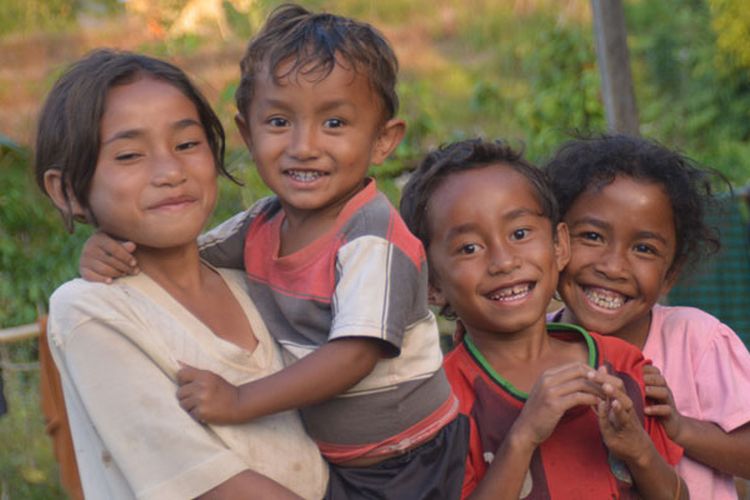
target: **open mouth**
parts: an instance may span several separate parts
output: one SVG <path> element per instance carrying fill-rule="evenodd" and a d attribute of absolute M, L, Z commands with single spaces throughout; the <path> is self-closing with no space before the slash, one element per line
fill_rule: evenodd
<path fill-rule="evenodd" d="M 618 309 L 624 305 L 629 299 L 628 297 L 620 293 L 605 289 L 596 287 L 582 287 L 584 293 L 590 302 L 603 309 L 614 310 Z"/>
<path fill-rule="evenodd" d="M 523 299 L 528 296 L 535 286 L 535 283 L 528 282 L 526 283 L 519 284 L 508 287 L 496 289 L 486 295 L 487 298 L 493 301 L 504 302 L 509 302 Z"/>
<path fill-rule="evenodd" d="M 313 182 L 318 179 L 324 176 L 329 175 L 323 172 L 311 170 L 289 170 L 285 171 L 285 175 L 290 176 L 294 180 L 298 182 L 306 183 Z"/>

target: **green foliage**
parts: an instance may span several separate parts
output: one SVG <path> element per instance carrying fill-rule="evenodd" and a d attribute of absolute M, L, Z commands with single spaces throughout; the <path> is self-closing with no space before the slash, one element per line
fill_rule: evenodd
<path fill-rule="evenodd" d="M 5 370 L 3 374 L 5 395 L 8 403 L 9 413 L 0 417 L 0 441 L 2 448 L 0 455 L 0 494 L 3 498 L 37 500 L 64 499 L 65 495 L 60 487 L 58 479 L 58 469 L 51 448 L 49 439 L 45 432 L 45 425 L 38 399 L 39 372 L 22 372 Z M 33 342 L 25 342 L 17 347 L 22 350 L 31 351 L 33 347 Z M 16 355 L 11 358 L 17 362 L 21 358 Z"/>
<path fill-rule="evenodd" d="M 741 0 L 708 0 L 712 15 L 712 26 L 717 36 L 716 43 L 720 63 L 734 69 L 750 70 L 750 45 L 748 41 L 750 37 L 750 12 L 745 1 Z"/>
<path fill-rule="evenodd" d="M 113 12 L 120 8 L 118 0 L 93 0 L 85 3 L 79 0 L 1 0 L 0 5 L 0 36 L 12 33 L 25 33 L 43 31 L 59 31 L 74 26 L 77 16 L 83 13 L 94 15 L 100 15 Z"/>
<path fill-rule="evenodd" d="M 38 309 L 44 310 L 47 299 L 56 286 L 76 275 L 78 247 L 88 232 L 81 229 L 73 238 L 66 234 L 61 220 L 49 201 L 38 191 L 31 171 L 29 149 L 13 144 L 8 138 L 2 138 L 0 145 L 0 185 L 4 186 L 0 193 L 0 325 L 7 326 L 32 322 L 37 318 Z"/>
<path fill-rule="evenodd" d="M 743 183 L 750 174 L 750 71 L 736 66 L 732 67 L 720 64 L 725 59 L 717 45 L 716 35 L 711 28 L 711 14 L 723 14 L 716 10 L 710 11 L 705 3 L 696 1 L 665 0 L 658 2 L 636 2 L 628 10 L 632 40 L 631 51 L 634 63 L 643 133 L 684 150 L 701 162 L 718 169 L 736 183 Z"/>

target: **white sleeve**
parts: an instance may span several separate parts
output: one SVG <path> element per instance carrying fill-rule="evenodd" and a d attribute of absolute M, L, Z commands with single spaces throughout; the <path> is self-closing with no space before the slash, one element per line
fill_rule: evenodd
<path fill-rule="evenodd" d="M 87 414 L 113 460 L 120 469 L 138 498 L 159 499 L 192 498 L 218 485 L 247 468 L 243 461 L 221 443 L 208 428 L 197 423 L 179 406 L 176 396 L 177 385 L 158 365 L 152 357 L 128 339 L 127 329 L 136 327 L 129 321 L 99 321 L 91 319 L 76 325 L 55 348 L 59 359 Z"/>

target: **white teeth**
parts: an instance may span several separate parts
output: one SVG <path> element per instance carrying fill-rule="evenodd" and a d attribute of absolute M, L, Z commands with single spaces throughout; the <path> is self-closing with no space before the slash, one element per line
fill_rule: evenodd
<path fill-rule="evenodd" d="M 295 180 L 301 182 L 311 182 L 323 176 L 324 174 L 320 172 L 316 171 L 300 170 L 289 170 L 285 173 L 290 176 Z"/>
<path fill-rule="evenodd" d="M 514 300 L 524 296 L 530 292 L 530 286 L 527 282 L 526 284 L 514 285 L 516 286 L 501 289 L 494 291 L 489 297 L 491 300 L 498 301 Z"/>
<path fill-rule="evenodd" d="M 585 288 L 584 291 L 587 297 L 595 304 L 600 307 L 607 309 L 617 309 L 625 303 L 625 298 L 623 295 L 613 292 L 599 289 Z"/>

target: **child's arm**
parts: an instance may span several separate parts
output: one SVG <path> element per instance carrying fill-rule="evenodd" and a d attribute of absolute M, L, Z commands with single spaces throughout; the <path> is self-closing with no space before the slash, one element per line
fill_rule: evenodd
<path fill-rule="evenodd" d="M 95 282 L 102 282 L 111 283 L 112 279 L 127 275 L 137 274 L 139 271 L 136 260 L 132 254 L 136 248 L 134 243 L 127 241 L 121 242 L 102 232 L 98 231 L 87 239 L 83 247 L 79 261 L 79 273 L 84 280 Z"/>
<path fill-rule="evenodd" d="M 592 382 L 588 374 L 594 371 L 583 363 L 573 363 L 546 370 L 533 387 L 521 413 L 514 423 L 495 456 L 484 477 L 472 494 L 472 500 L 505 498 L 518 500 L 535 449 L 551 435 L 563 414 L 571 408 L 581 405 L 595 406 L 604 394 L 598 384 Z"/>
<path fill-rule="evenodd" d="M 111 283 L 113 279 L 127 275 L 133 275 L 139 272 L 137 262 L 133 254 L 136 247 L 133 242 L 121 242 L 98 230 L 85 243 L 79 261 L 79 274 L 87 281 Z M 245 234 L 254 217 L 269 203 L 270 199 L 264 198 L 249 209 L 236 215 L 198 237 L 201 256 L 214 266 L 243 269 L 244 245 Z"/>
<path fill-rule="evenodd" d="M 602 366 L 591 375 L 592 379 L 601 385 L 606 397 L 597 404 L 596 410 L 603 439 L 610 452 L 625 463 L 641 496 L 647 499 L 660 499 L 689 498 L 689 493 L 683 480 L 659 453 L 638 418 L 632 401 L 625 391 L 623 382 L 620 378 L 607 373 L 606 367 Z"/>
<path fill-rule="evenodd" d="M 186 366 L 178 372 L 179 387 L 177 394 L 181 406 L 198 421 L 225 424 L 243 422 L 267 415 L 324 401 L 344 392 L 371 373 L 383 352 L 378 340 L 367 338 L 343 338 L 329 342 L 288 367 L 270 376 L 235 387 L 219 376 L 208 371 Z"/>
<path fill-rule="evenodd" d="M 670 439 L 684 448 L 684 452 L 693 459 L 723 472 L 748 479 L 750 475 L 750 422 L 730 432 L 726 432 L 717 425 L 711 422 L 699 420 L 682 415 L 676 408 L 672 394 L 666 381 L 657 367 L 646 365 L 644 369 L 644 381 L 646 385 L 646 395 L 658 403 L 645 407 L 645 414 L 660 417 L 663 425 Z"/>

